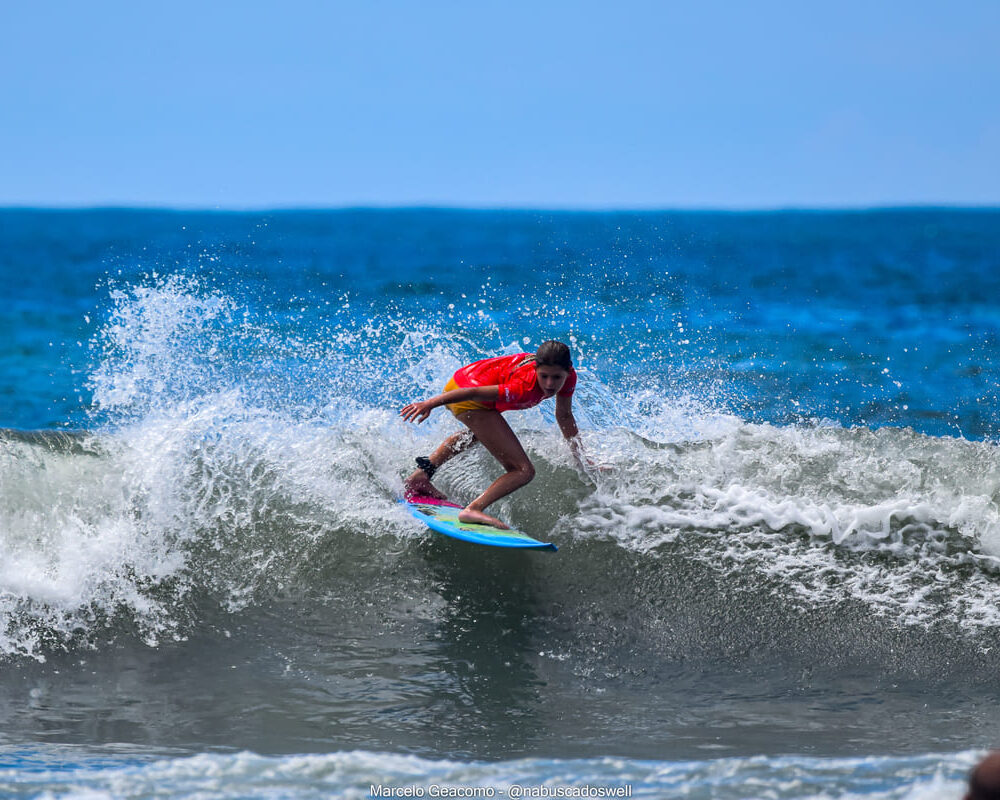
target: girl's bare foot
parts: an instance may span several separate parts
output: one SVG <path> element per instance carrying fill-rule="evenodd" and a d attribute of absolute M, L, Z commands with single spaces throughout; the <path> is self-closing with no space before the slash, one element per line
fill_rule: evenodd
<path fill-rule="evenodd" d="M 429 497 L 441 500 L 447 500 L 447 496 L 435 488 L 423 470 L 417 470 L 407 478 L 404 484 L 404 497 L 408 498 L 415 497 Z"/>
<path fill-rule="evenodd" d="M 509 526 L 497 519 L 481 511 L 466 508 L 459 512 L 458 517 L 460 522 L 481 524 L 488 525 L 504 530 L 508 530 Z"/>

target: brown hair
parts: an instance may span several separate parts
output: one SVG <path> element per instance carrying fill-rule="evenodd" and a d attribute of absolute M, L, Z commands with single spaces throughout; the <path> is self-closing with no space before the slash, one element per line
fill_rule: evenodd
<path fill-rule="evenodd" d="M 568 371 L 572 368 L 572 362 L 570 349 L 566 344 L 554 340 L 550 340 L 543 343 L 536 352 L 535 357 L 536 366 L 556 366 Z"/>

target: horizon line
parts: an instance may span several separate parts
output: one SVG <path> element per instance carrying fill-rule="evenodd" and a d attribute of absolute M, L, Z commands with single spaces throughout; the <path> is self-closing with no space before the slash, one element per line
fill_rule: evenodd
<path fill-rule="evenodd" d="M 690 213 L 739 214 L 800 213 L 853 213 L 905 211 L 1000 211 L 1000 203 L 907 203 L 823 205 L 794 204 L 766 206 L 720 206 L 702 205 L 680 206 L 603 206 L 460 205 L 427 203 L 405 204 L 360 204 L 324 205 L 288 204 L 239 206 L 136 203 L 52 204 L 0 204 L 0 212 L 95 212 L 106 211 L 129 212 L 248 214 L 321 213 L 417 211 L 430 212 L 595 214 Z"/>

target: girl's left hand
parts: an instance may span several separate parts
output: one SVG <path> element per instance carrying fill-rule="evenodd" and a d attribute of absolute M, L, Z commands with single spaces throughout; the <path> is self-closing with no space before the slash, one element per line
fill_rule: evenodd
<path fill-rule="evenodd" d="M 580 469 L 587 473 L 607 474 L 615 471 L 614 467 L 594 461 L 591 457 L 581 454 L 577 454 L 577 462 Z"/>
<path fill-rule="evenodd" d="M 428 418 L 433 407 L 426 401 L 409 404 L 403 407 L 400 412 L 400 416 L 406 421 L 419 424 Z"/>

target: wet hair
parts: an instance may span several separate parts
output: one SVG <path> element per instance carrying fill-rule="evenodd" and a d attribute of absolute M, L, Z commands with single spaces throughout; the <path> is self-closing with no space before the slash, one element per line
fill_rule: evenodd
<path fill-rule="evenodd" d="M 559 367 L 567 371 L 572 370 L 572 362 L 570 349 L 566 344 L 554 340 L 550 340 L 543 343 L 536 352 L 535 357 L 536 366 L 552 366 Z"/>

